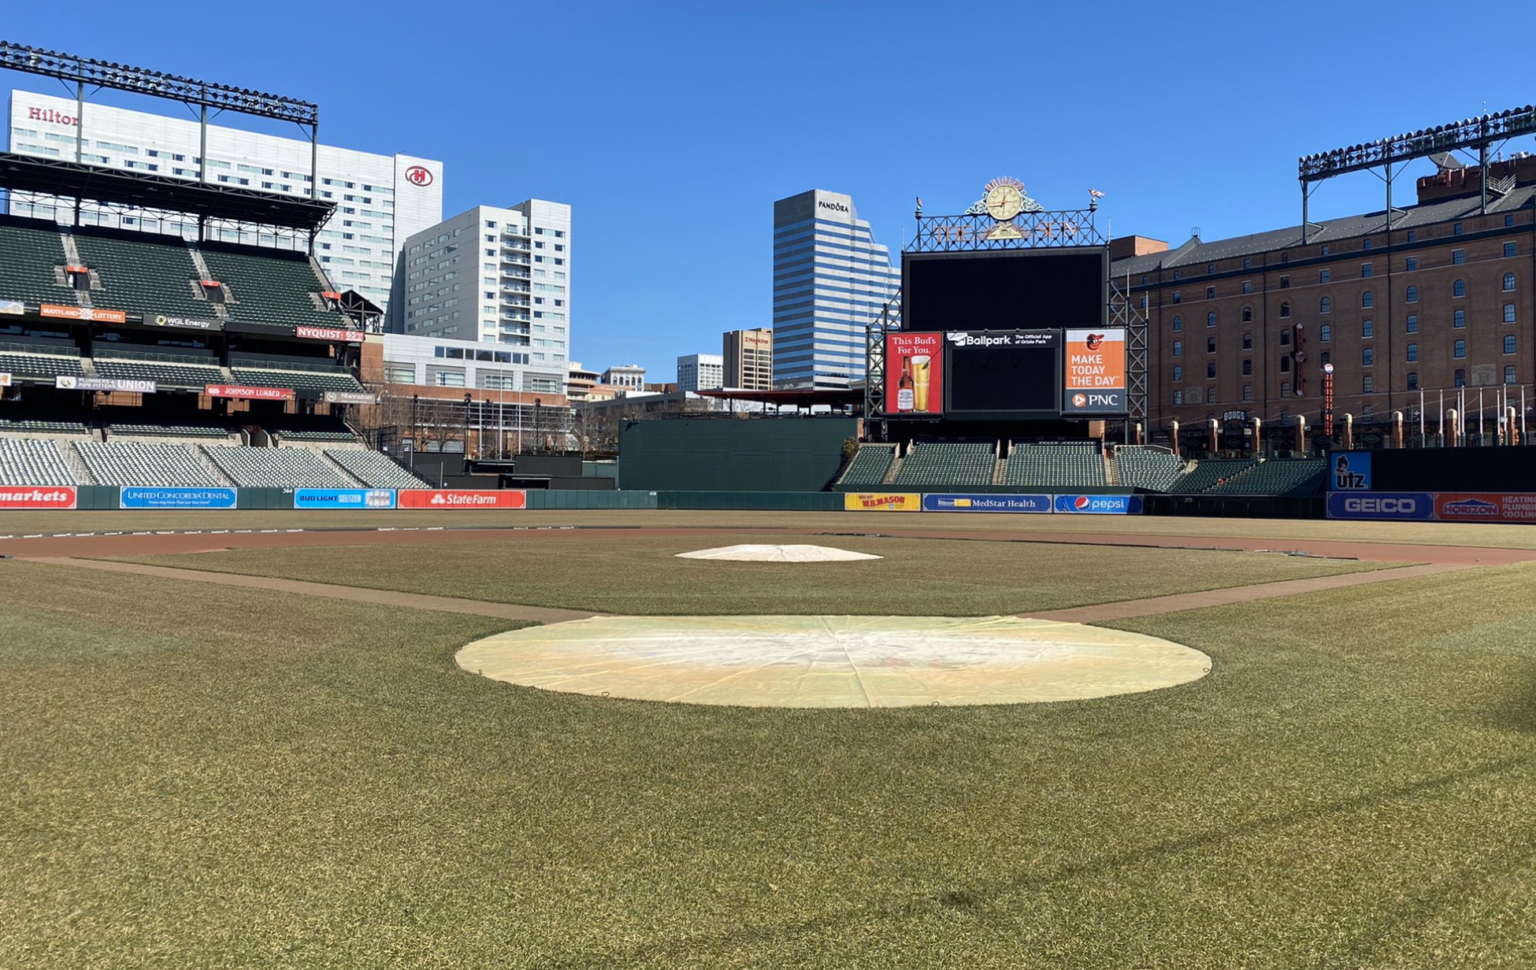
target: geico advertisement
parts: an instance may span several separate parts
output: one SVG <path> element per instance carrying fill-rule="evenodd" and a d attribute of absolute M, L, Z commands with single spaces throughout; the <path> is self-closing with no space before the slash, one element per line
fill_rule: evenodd
<path fill-rule="evenodd" d="M 1063 410 L 1072 413 L 1119 413 L 1125 411 L 1126 365 L 1124 329 L 1101 329 L 1097 330 L 1067 330 L 1064 357 Z"/>
<path fill-rule="evenodd" d="M 845 511 L 922 511 L 922 495 L 913 493 L 845 493 Z"/>

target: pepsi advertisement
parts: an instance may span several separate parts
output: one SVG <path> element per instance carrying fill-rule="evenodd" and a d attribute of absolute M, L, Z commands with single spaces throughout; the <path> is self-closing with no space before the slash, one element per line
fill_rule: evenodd
<path fill-rule="evenodd" d="M 237 507 L 237 492 L 236 488 L 211 487 L 207 488 L 191 487 L 149 487 L 125 486 L 121 488 L 119 508 L 124 509 L 233 509 Z"/>
<path fill-rule="evenodd" d="M 1056 495 L 1054 509 L 1055 513 L 1080 514 L 1141 514 L 1143 505 L 1142 497 L 1137 495 Z"/>
<path fill-rule="evenodd" d="M 395 491 L 388 489 L 347 489 L 299 488 L 294 491 L 294 509 L 335 509 L 362 510 L 392 509 L 396 507 Z"/>
<path fill-rule="evenodd" d="M 924 494 L 923 499 L 924 511 L 963 512 L 993 512 L 1049 514 L 1052 510 L 1052 497 L 1047 494 Z"/>

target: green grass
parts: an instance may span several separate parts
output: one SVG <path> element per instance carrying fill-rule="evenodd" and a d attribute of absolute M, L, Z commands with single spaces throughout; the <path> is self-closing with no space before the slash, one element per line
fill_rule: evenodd
<path fill-rule="evenodd" d="M 1134 516 L 1128 517 L 943 513 L 889 513 L 609 510 L 561 511 L 487 511 L 421 512 L 396 510 L 379 512 L 283 511 L 96 511 L 0 513 L 0 536 L 13 534 L 162 529 L 291 528 L 319 529 L 442 526 L 447 528 L 570 525 L 661 528 L 808 529 L 834 532 L 908 530 L 1108 533 L 1120 535 L 1189 536 L 1285 540 L 1291 549 L 1313 541 L 1348 541 L 1536 549 L 1536 527 L 1496 524 L 1418 523 Z"/>
<path fill-rule="evenodd" d="M 884 615 L 991 615 L 1035 611 L 1380 568 L 1382 564 L 1234 552 L 841 536 L 816 539 L 817 543 L 885 556 L 879 561 L 789 564 L 676 559 L 679 552 L 764 540 L 748 534 L 654 535 L 644 531 L 507 533 L 487 540 L 412 544 L 239 549 L 225 552 L 133 557 L 134 562 L 627 615 L 664 614 L 858 613 Z"/>
<path fill-rule="evenodd" d="M 1187 643 L 1213 656 L 1213 673 L 1190 686 L 1099 701 L 1010 707 L 853 711 L 749 710 L 636 703 L 543 692 L 478 679 L 452 666 L 455 648 L 506 623 L 16 562 L 0 562 L 0 967 L 502 967 L 1257 968 L 1517 968 L 1536 957 L 1536 627 L 1536 565 L 1526 564 L 1137 620 L 1122 625 Z M 659 612 L 688 606 L 657 591 Z"/>

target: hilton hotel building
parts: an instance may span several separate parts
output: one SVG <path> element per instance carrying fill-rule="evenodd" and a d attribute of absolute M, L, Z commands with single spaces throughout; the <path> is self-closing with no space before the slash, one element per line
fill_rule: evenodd
<path fill-rule="evenodd" d="M 891 266 L 888 248 L 875 242 L 869 222 L 860 219 L 850 196 L 822 190 L 814 190 L 774 202 L 773 323 L 773 383 L 776 388 L 844 387 L 865 377 L 866 326 L 900 290 L 900 272 Z"/>
<path fill-rule="evenodd" d="M 323 145 L 318 148 L 319 199 L 336 203 L 338 209 L 316 239 L 315 254 L 337 288 L 355 290 L 383 308 L 389 304 L 397 264 L 408 236 L 442 220 L 442 162 L 411 156 L 373 154 Z M 191 120 L 86 103 L 82 129 L 76 101 L 13 89 L 10 101 L 9 152 L 75 161 L 77 132 L 84 131 L 82 162 L 194 181 L 203 177 L 199 125 Z M 207 183 L 305 197 L 311 195 L 311 146 L 309 141 L 208 125 Z M 164 213 L 110 209 L 87 204 L 81 209 L 81 223 L 195 236 L 195 220 L 166 218 Z M 291 234 L 251 231 L 210 223 L 210 239 L 303 250 L 308 240 Z M 7 200 L 7 211 L 13 215 L 73 221 L 73 203 L 42 196 L 18 195 Z"/>
<path fill-rule="evenodd" d="M 1227 422 L 1262 417 L 1266 426 L 1287 425 L 1303 415 L 1311 428 L 1322 420 L 1324 364 L 1333 364 L 1335 422 L 1348 412 L 1358 422 L 1380 421 L 1401 410 L 1411 425 L 1418 423 L 1422 389 L 1428 425 L 1436 424 L 1442 391 L 1448 407 L 1459 389 L 1529 386 L 1536 378 L 1536 156 L 1492 164 L 1491 176 L 1505 192 L 1490 191 L 1486 212 L 1481 211 L 1478 169 L 1454 169 L 1417 180 L 1418 204 L 1394 210 L 1390 230 L 1383 211 L 1315 222 L 1304 245 L 1299 226 L 1213 242 L 1194 237 L 1176 248 L 1138 235 L 1112 241 L 1112 273 L 1149 317 L 1149 436 L 1164 442 L 1172 419 L 1201 436 L 1210 417 Z"/>

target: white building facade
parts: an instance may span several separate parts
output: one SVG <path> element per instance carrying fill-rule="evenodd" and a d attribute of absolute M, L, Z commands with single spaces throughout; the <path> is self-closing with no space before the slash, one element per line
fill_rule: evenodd
<path fill-rule="evenodd" d="M 677 358 L 677 382 L 679 391 L 691 392 L 720 389 L 723 385 L 724 362 L 722 355 L 706 354 L 693 354 Z"/>
<path fill-rule="evenodd" d="M 568 371 L 571 317 L 571 209 L 567 204 L 530 200 L 509 208 L 478 206 L 408 237 L 399 275 L 397 297 L 387 317 L 386 330 L 393 333 L 495 343 L 527 354 L 532 365 L 562 376 Z"/>
<path fill-rule="evenodd" d="M 336 212 L 318 235 L 314 253 L 337 288 L 356 291 L 384 308 L 389 302 L 398 260 L 408 236 L 441 221 L 443 164 L 438 161 L 403 154 L 381 155 L 322 145 L 317 146 L 318 188 L 311 183 L 311 142 L 209 124 L 207 132 L 207 166 L 201 162 L 200 125 L 193 120 L 85 103 L 82 118 L 76 101 L 13 89 L 10 100 L 8 151 L 75 162 L 79 137 L 80 162 L 209 184 L 308 198 L 316 187 L 319 200 L 336 204 Z M 81 223 L 197 237 L 195 220 L 162 213 L 85 204 L 80 213 Z M 207 238 L 304 251 L 308 241 L 301 235 L 210 223 Z M 19 193 L 6 201 L 9 214 L 71 222 L 74 217 L 73 202 Z"/>
<path fill-rule="evenodd" d="M 534 366 L 528 351 L 477 341 L 387 333 L 373 338 L 383 342 L 383 379 L 387 383 L 554 394 L 564 394 L 566 375 L 560 370 Z"/>
<path fill-rule="evenodd" d="M 850 195 L 814 190 L 774 202 L 773 323 L 773 383 L 776 388 L 844 387 L 865 377 L 866 326 L 899 291 L 901 274 L 891 265 L 888 247 L 875 242 L 869 222 L 859 219 Z"/>
<path fill-rule="evenodd" d="M 644 390 L 646 370 L 643 366 L 633 364 L 611 366 L 602 372 L 600 383 L 605 385 L 639 391 Z"/>

